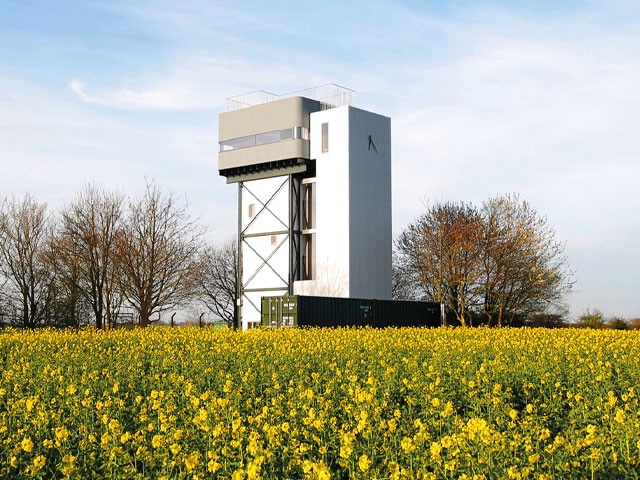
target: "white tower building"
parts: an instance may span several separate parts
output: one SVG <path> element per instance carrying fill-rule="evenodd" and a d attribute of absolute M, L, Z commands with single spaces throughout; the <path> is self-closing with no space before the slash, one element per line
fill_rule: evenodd
<path fill-rule="evenodd" d="M 278 96 L 263 91 L 228 99 L 226 112 L 219 114 L 219 172 L 231 183 L 238 183 L 239 315 L 242 329 L 246 329 L 260 322 L 261 297 L 286 294 L 385 299 L 391 299 L 391 149 L 390 118 L 353 107 L 354 92 L 333 84 L 297 93 Z"/>

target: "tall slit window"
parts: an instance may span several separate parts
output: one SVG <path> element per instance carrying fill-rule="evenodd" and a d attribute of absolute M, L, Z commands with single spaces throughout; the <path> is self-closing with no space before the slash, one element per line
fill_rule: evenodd
<path fill-rule="evenodd" d="M 328 152 L 329 148 L 329 132 L 328 123 L 323 123 L 321 126 L 321 143 L 322 153 L 324 153 Z"/>
<path fill-rule="evenodd" d="M 303 184 L 302 207 L 302 226 L 303 230 L 306 230 L 315 228 L 315 217 L 314 213 L 315 209 L 315 189 L 314 187 L 315 183 L 311 182 Z"/>

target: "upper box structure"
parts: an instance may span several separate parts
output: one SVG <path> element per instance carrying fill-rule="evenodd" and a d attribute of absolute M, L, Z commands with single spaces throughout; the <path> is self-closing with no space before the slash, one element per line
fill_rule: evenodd
<path fill-rule="evenodd" d="M 354 91 L 335 85 L 327 85 L 312 89 L 278 96 L 264 91 L 253 92 L 227 99 L 227 111 L 219 115 L 219 173 L 227 178 L 228 183 L 288 174 L 306 172 L 310 164 L 309 137 L 310 113 L 351 104 L 354 97 Z"/>

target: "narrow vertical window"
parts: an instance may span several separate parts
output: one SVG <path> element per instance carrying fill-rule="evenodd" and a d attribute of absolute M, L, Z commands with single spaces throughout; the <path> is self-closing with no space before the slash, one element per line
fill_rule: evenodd
<path fill-rule="evenodd" d="M 253 218 L 255 215 L 255 204 L 249 204 L 248 207 L 248 214 L 249 218 Z"/>
<path fill-rule="evenodd" d="M 323 123 L 321 126 L 321 143 L 322 153 L 324 153 L 328 152 L 329 148 L 329 132 L 328 123 Z"/>
<path fill-rule="evenodd" d="M 313 280 L 316 278 L 315 273 L 315 249 L 314 245 L 315 241 L 315 234 L 307 234 L 303 236 L 303 249 L 302 262 L 303 270 L 302 274 L 303 276 L 302 280 Z"/>
<path fill-rule="evenodd" d="M 272 235 L 271 238 L 271 246 L 276 246 L 277 242 L 277 237 L 276 235 Z"/>
<path fill-rule="evenodd" d="M 307 183 L 303 185 L 302 208 L 302 229 L 304 230 L 311 229 L 315 228 L 315 217 L 314 219 L 315 202 L 314 183 Z"/>

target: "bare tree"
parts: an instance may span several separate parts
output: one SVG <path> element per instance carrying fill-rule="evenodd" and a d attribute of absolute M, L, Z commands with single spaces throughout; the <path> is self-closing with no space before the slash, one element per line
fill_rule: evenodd
<path fill-rule="evenodd" d="M 183 302 L 193 294 L 198 281 L 197 254 L 201 246 L 202 233 L 188 214 L 186 203 L 181 203 L 170 193 L 163 192 L 155 183 L 147 183 L 143 196 L 130 202 L 124 228 L 117 236 L 119 267 L 123 275 L 121 283 L 121 287 L 127 301 L 138 312 L 140 326 L 147 326 L 151 321 L 152 315 L 158 314 Z"/>
<path fill-rule="evenodd" d="M 398 251 L 394 250 L 392 257 L 392 298 L 395 300 L 418 300 L 421 296 L 420 282 L 417 280 L 415 272 L 411 267 L 411 263 L 406 256 L 400 254 Z"/>
<path fill-rule="evenodd" d="M 555 231 L 548 224 L 546 218 L 538 215 L 534 208 L 516 195 L 507 195 L 500 197 L 494 197 L 483 203 L 482 212 L 484 228 L 482 249 L 483 253 L 483 282 L 482 287 L 484 314 L 490 324 L 493 320 L 499 325 L 513 322 L 516 315 L 525 316 L 535 313 L 547 313 L 553 309 L 562 310 L 562 299 L 571 289 L 574 283 L 573 275 L 568 266 L 568 259 L 563 255 L 564 246 L 555 240 Z"/>
<path fill-rule="evenodd" d="M 478 240 L 481 229 L 481 219 L 475 208 L 468 204 L 450 202 L 443 204 L 437 204 L 430 208 L 402 232 L 396 243 L 400 255 L 404 257 L 401 261 L 405 263 L 405 270 L 415 277 L 420 287 L 431 300 L 445 304 L 461 325 L 468 325 L 470 321 L 474 289 L 480 276 L 477 262 L 478 254 Z"/>
<path fill-rule="evenodd" d="M 80 291 L 89 303 L 93 311 L 96 327 L 111 326 L 122 302 L 122 297 L 117 280 L 118 270 L 115 266 L 116 260 L 116 239 L 122 229 L 124 197 L 120 194 L 108 192 L 93 185 L 86 185 L 73 201 L 63 209 L 59 234 L 53 244 L 59 273 L 71 292 Z"/>
<path fill-rule="evenodd" d="M 3 273 L 2 262 L 0 257 L 0 326 L 15 324 L 16 313 L 16 309 L 15 305 L 7 294 L 9 286 L 8 287 L 9 280 Z"/>
<path fill-rule="evenodd" d="M 199 280 L 200 299 L 209 311 L 227 323 L 230 328 L 238 325 L 237 319 L 238 269 L 237 239 L 233 238 L 218 246 L 208 246 L 201 251 L 198 262 L 201 273 Z"/>
<path fill-rule="evenodd" d="M 76 258 L 63 260 L 59 246 L 60 238 L 54 238 L 46 254 L 46 260 L 48 267 L 54 274 L 53 292 L 50 311 L 51 321 L 57 326 L 71 326 L 78 327 L 89 322 L 90 317 L 86 316 L 87 310 L 87 304 L 80 283 L 80 270 L 79 263 Z"/>
<path fill-rule="evenodd" d="M 0 207 L 0 276 L 4 277 L 6 284 L 2 291 L 5 302 L 12 304 L 21 315 L 21 324 L 26 328 L 34 328 L 45 319 L 52 291 L 51 286 L 53 277 L 45 259 L 50 237 L 49 218 L 45 204 L 39 203 L 27 193 L 21 201 L 15 198 L 4 199 Z"/>
<path fill-rule="evenodd" d="M 489 324 L 513 323 L 518 317 L 523 319 L 537 313 L 558 313 L 563 311 L 563 298 L 572 288 L 574 280 L 563 252 L 563 245 L 555 240 L 555 232 L 531 206 L 510 195 L 489 199 L 479 211 L 472 206 L 459 203 L 436 204 L 403 231 L 396 242 L 404 268 L 431 300 L 444 303 L 460 324 L 468 325 L 474 317 L 484 317 Z"/>

